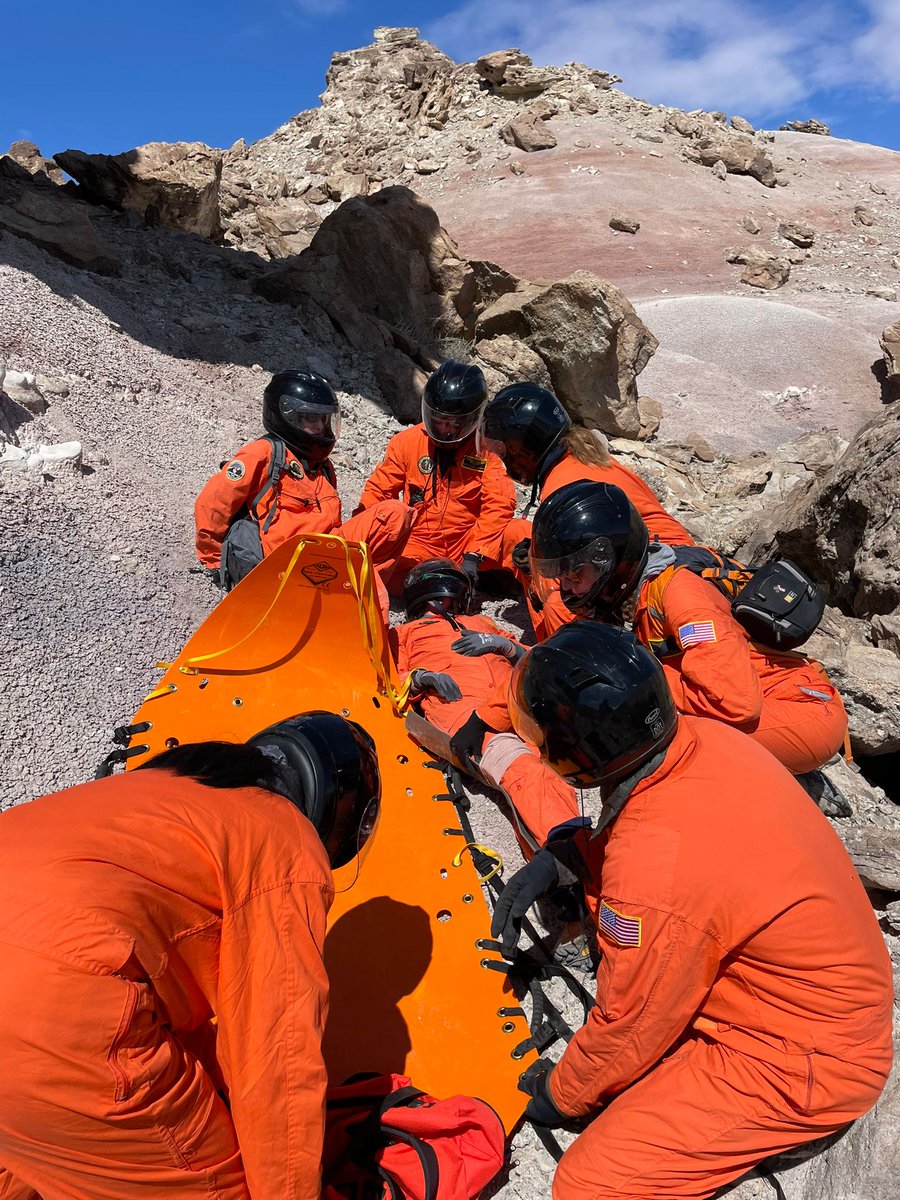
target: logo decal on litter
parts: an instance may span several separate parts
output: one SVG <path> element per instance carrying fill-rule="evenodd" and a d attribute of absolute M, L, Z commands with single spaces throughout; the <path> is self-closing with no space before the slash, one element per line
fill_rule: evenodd
<path fill-rule="evenodd" d="M 434 466 L 432 458 L 426 455 L 421 457 L 418 461 L 418 468 L 422 474 L 429 475 L 433 472 Z"/>
<path fill-rule="evenodd" d="M 243 462 L 236 460 L 230 463 L 226 470 L 226 476 L 233 481 L 237 481 L 244 477 L 245 471 L 245 466 Z"/>
<path fill-rule="evenodd" d="M 338 577 L 338 573 L 328 562 L 319 562 L 308 565 L 301 570 L 301 574 L 316 586 L 320 586 L 329 583 Z"/>
<path fill-rule="evenodd" d="M 606 935 L 616 944 L 625 947 L 640 947 L 642 935 L 642 917 L 631 917 L 616 911 L 604 901 L 601 905 L 600 912 L 600 932 Z"/>
<path fill-rule="evenodd" d="M 691 646 L 705 642 L 716 642 L 717 638 L 714 623 L 710 621 L 701 621 L 687 624 L 680 626 L 677 631 L 677 639 L 683 650 Z"/>

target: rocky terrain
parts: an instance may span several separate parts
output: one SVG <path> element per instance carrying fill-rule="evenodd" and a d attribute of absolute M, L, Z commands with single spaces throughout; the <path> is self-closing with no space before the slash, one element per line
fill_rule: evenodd
<path fill-rule="evenodd" d="M 409 30 L 377 30 L 374 45 L 334 57 L 321 107 L 299 114 L 258 144 L 221 150 L 193 144 L 143 146 L 113 158 L 67 150 L 53 160 L 21 142 L 0 159 L 0 574 L 4 806 L 86 778 L 157 676 L 153 664 L 179 648 L 217 599 L 192 558 L 192 500 L 221 459 L 258 432 L 261 393 L 270 372 L 306 362 L 338 387 L 346 422 L 335 457 L 346 515 L 390 434 L 418 414 L 417 388 L 442 356 L 480 361 L 493 387 L 523 376 L 552 385 L 582 421 L 598 429 L 701 540 L 754 557 L 787 553 L 824 584 L 833 602 L 812 646 L 846 696 L 858 768 L 839 763 L 827 771 L 850 799 L 854 815 L 836 819 L 900 964 L 900 817 L 895 806 L 900 745 L 900 566 L 897 561 L 900 418 L 900 154 L 811 132 L 754 132 L 739 115 L 679 112 L 627 97 L 610 74 L 587 67 L 536 68 L 514 50 L 457 65 Z M 900 1167 L 900 1084 L 895 1077 L 877 1110 L 832 1147 L 780 1166 L 788 1200 L 888 1200 Z M 549 1195 L 547 1158 L 526 1130 L 519 1138 L 502 1194 Z M 744 1180 L 733 1194 L 739 1200 L 768 1194 L 766 1181 Z M 522 628 L 521 605 L 494 604 L 511 628 Z M 484 818 L 501 841 L 506 826 L 490 809 Z"/>

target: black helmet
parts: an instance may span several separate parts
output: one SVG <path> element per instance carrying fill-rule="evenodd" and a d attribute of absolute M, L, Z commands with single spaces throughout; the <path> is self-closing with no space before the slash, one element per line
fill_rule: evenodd
<path fill-rule="evenodd" d="M 484 409 L 479 425 L 477 446 L 480 454 L 494 452 L 503 460 L 508 474 L 519 483 L 529 484 L 535 481 L 542 461 L 573 423 L 562 404 L 552 392 L 534 383 L 522 382 L 502 388 Z"/>
<path fill-rule="evenodd" d="M 477 426 L 479 413 L 487 398 L 487 390 L 484 376 L 480 368 L 450 360 L 443 363 L 429 378 L 424 389 L 422 403 L 422 420 L 429 436 L 436 444 L 449 445 L 461 443 L 471 436 Z"/>
<path fill-rule="evenodd" d="M 534 647 L 519 661 L 510 684 L 510 714 L 518 736 L 537 746 L 544 760 L 567 781 L 579 787 L 603 787 L 608 793 L 616 783 L 637 769 L 672 741 L 677 725 L 677 715 L 661 663 L 629 633 L 595 621 L 574 621 Z"/>
<path fill-rule="evenodd" d="M 614 485 L 583 480 L 566 485 L 554 492 L 539 506 L 533 521 L 531 551 L 532 579 L 559 580 L 561 596 L 567 607 L 578 615 L 598 619 L 612 615 L 635 588 L 647 561 L 649 542 L 647 527 L 625 493 Z"/>
<path fill-rule="evenodd" d="M 417 565 L 408 573 L 403 585 L 403 601 L 408 620 L 415 620 L 429 611 L 457 614 L 468 612 L 473 594 L 473 585 L 468 575 L 456 564 L 448 559 L 433 559 Z"/>
<path fill-rule="evenodd" d="M 281 439 L 300 457 L 312 465 L 324 461 L 331 453 L 340 431 L 340 412 L 337 398 L 331 386 L 323 376 L 311 370 L 290 370 L 274 374 L 264 393 L 263 412 L 263 425 L 267 432 Z"/>
<path fill-rule="evenodd" d="M 278 722 L 251 738 L 248 743 L 275 761 L 284 784 L 283 792 L 311 821 L 324 845 L 333 867 L 344 865 L 358 852 L 373 830 L 380 804 L 381 782 L 374 741 L 359 725 L 331 712 L 313 711 Z"/>

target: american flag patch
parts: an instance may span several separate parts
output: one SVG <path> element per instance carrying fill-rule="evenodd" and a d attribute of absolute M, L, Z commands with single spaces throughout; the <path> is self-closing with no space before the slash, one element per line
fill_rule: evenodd
<path fill-rule="evenodd" d="M 606 902 L 602 902 L 600 910 L 600 932 L 604 933 L 618 945 L 639 947 L 641 943 L 641 918 L 623 915 L 609 906 Z"/>
<path fill-rule="evenodd" d="M 714 623 L 710 621 L 703 621 L 686 624 L 681 626 L 677 629 L 677 639 L 682 649 L 704 642 L 713 642 L 717 641 Z"/>

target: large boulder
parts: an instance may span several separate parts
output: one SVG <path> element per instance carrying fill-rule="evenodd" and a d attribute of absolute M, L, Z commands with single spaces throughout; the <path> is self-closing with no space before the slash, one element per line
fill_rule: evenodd
<path fill-rule="evenodd" d="M 774 290 L 785 284 L 789 278 L 791 265 L 787 258 L 770 254 L 761 248 L 749 247 L 748 248 L 728 249 L 725 256 L 727 262 L 741 264 L 745 267 L 740 280 L 747 285 L 767 290 Z"/>
<path fill-rule="evenodd" d="M 19 140 L 11 144 L 6 154 L 32 175 L 44 176 L 47 180 L 57 184 L 62 184 L 65 180 L 64 174 L 56 164 L 42 155 L 40 149 L 32 142 L 25 140 Z"/>
<path fill-rule="evenodd" d="M 900 320 L 885 328 L 881 336 L 880 341 L 885 369 L 886 379 L 893 381 L 900 380 Z"/>
<path fill-rule="evenodd" d="M 900 466 L 900 411 L 894 406 L 865 426 L 830 470 L 807 495 L 791 499 L 772 514 L 750 542 L 750 551 L 758 555 L 775 551 L 800 563 L 845 610 L 862 617 L 891 613 L 900 603 Z"/>
<path fill-rule="evenodd" d="M 216 240 L 220 237 L 219 196 L 223 153 L 200 143 L 150 143 L 119 155 L 87 154 L 77 150 L 68 150 L 54 156 L 56 162 L 79 183 L 90 198 L 137 212 L 151 222 L 164 224 Z"/>
<path fill-rule="evenodd" d="M 657 342 L 618 288 L 586 271 L 577 271 L 567 278 L 553 283 L 522 284 L 519 290 L 502 295 L 481 313 L 476 326 L 477 350 L 484 358 L 489 355 L 482 344 L 500 335 L 522 340 L 545 364 L 553 389 L 576 419 L 615 435 L 635 438 L 641 429 L 636 378 L 656 349 Z"/>
<path fill-rule="evenodd" d="M 26 174 L 23 168 L 9 159 L 2 159 L 0 163 L 6 164 L 0 172 L 0 228 L 34 243 L 57 258 L 77 267 L 105 274 L 116 274 L 121 266 L 119 256 L 99 238 L 92 224 L 88 208 L 53 186 L 21 188 L 19 176 Z"/>
<path fill-rule="evenodd" d="M 869 756 L 894 753 L 900 749 L 900 658 L 889 649 L 874 645 L 869 640 L 866 622 L 845 616 L 833 609 L 828 609 L 819 628 L 804 646 L 804 651 L 822 663 L 841 695 L 847 710 L 853 753 Z"/>
<path fill-rule="evenodd" d="M 490 392 L 495 392 L 510 382 L 527 380 L 548 388 L 552 388 L 552 382 L 545 363 L 536 352 L 523 341 L 508 335 L 501 335 L 481 342 L 477 346 L 477 357 L 484 372 Z"/>
<path fill-rule="evenodd" d="M 708 167 L 713 167 L 721 160 L 727 173 L 751 175 L 766 187 L 775 187 L 776 181 L 774 166 L 770 158 L 754 139 L 744 134 L 730 133 L 724 129 L 713 133 L 703 135 L 688 143 L 684 150 L 685 156 Z"/>
<path fill-rule="evenodd" d="M 319 225 L 319 220 L 311 206 L 302 199 L 285 198 L 266 206 L 253 210 L 256 226 L 264 242 L 265 249 L 271 259 L 287 258 L 298 254 L 310 244 Z"/>
<path fill-rule="evenodd" d="M 444 337 L 465 337 L 467 317 L 472 313 L 475 299 L 475 277 L 471 267 L 442 227 L 434 210 L 419 200 L 411 190 L 398 186 L 346 201 L 324 220 L 304 253 L 268 271 L 256 285 L 259 292 L 270 298 L 296 304 L 302 297 L 311 298 L 323 309 L 355 349 L 374 352 L 397 343 L 392 326 L 415 343 L 428 343 Z"/>
<path fill-rule="evenodd" d="M 492 92 L 508 98 L 519 99 L 532 97 L 546 90 L 564 78 L 565 72 L 552 68 L 537 68 L 533 66 L 531 58 L 516 48 L 511 48 L 490 53 L 479 58 L 475 64 L 476 73 L 489 85 Z"/>
<path fill-rule="evenodd" d="M 778 127 L 780 131 L 807 133 L 823 136 L 830 136 L 830 127 L 826 124 L 814 118 L 812 118 L 802 121 L 797 120 L 788 122 Z"/>
<path fill-rule="evenodd" d="M 528 153 L 552 148 L 557 145 L 556 137 L 545 121 L 538 114 L 524 113 L 501 129 L 501 136 L 504 141 Z"/>

